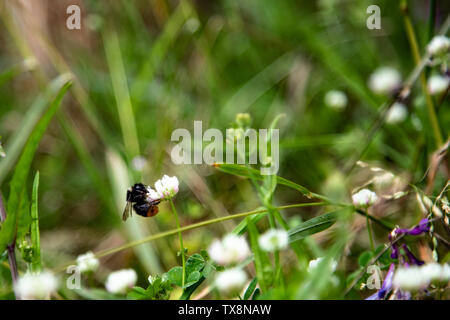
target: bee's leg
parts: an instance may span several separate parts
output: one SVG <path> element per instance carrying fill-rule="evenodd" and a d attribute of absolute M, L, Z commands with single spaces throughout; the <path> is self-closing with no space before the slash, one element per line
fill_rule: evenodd
<path fill-rule="evenodd" d="M 139 203 L 135 203 L 133 206 L 134 209 L 137 214 L 142 216 L 147 217 L 147 214 L 151 206 L 149 203 L 145 202 L 137 202 Z"/>
<path fill-rule="evenodd" d="M 155 201 L 151 201 L 151 205 L 156 206 L 160 204 L 161 200 L 153 200 Z"/>
<path fill-rule="evenodd" d="M 132 194 L 130 189 L 128 189 L 127 192 L 126 196 L 126 200 L 128 203 L 131 199 L 131 196 Z"/>

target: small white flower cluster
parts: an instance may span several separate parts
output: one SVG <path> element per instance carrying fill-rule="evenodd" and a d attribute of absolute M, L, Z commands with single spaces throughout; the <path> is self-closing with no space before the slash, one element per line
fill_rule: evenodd
<path fill-rule="evenodd" d="M 447 283 L 450 279 L 450 267 L 448 264 L 442 265 L 435 263 L 431 263 L 420 266 L 411 266 L 407 268 L 399 268 L 395 273 L 393 279 L 393 287 L 406 291 L 414 292 L 423 289 L 427 288 L 431 283 L 442 284 Z"/>
<path fill-rule="evenodd" d="M 211 259 L 217 263 L 223 265 L 232 265 L 241 262 L 251 254 L 248 244 L 244 237 L 241 237 L 234 234 L 228 234 L 221 240 L 215 239 L 208 249 L 208 253 Z M 219 273 L 215 281 L 216 288 L 225 293 L 233 292 L 243 287 L 247 281 L 247 276 L 244 270 L 235 267 Z"/>
<path fill-rule="evenodd" d="M 136 272 L 132 269 L 124 269 L 117 271 L 113 272 L 109 275 L 105 284 L 105 287 L 108 292 L 115 294 L 124 294 L 127 290 L 132 288 L 135 284 L 137 280 L 137 276 Z"/>
<path fill-rule="evenodd" d="M 235 264 L 241 262 L 250 255 L 250 250 L 246 240 L 242 237 L 240 237 L 234 234 L 227 234 L 221 241 L 217 239 L 213 241 L 208 250 L 208 253 L 211 259 L 221 265 Z"/>
<path fill-rule="evenodd" d="M 26 273 L 24 276 L 20 277 L 15 287 L 15 290 L 20 298 L 24 300 L 37 300 L 50 299 L 51 294 L 57 291 L 58 287 L 58 281 L 54 274 L 48 271 L 43 271 L 37 274 L 31 273 Z"/>
<path fill-rule="evenodd" d="M 394 124 L 402 122 L 407 118 L 408 112 L 407 108 L 404 104 L 397 102 L 391 106 L 386 116 L 386 123 L 390 124 Z"/>
<path fill-rule="evenodd" d="M 347 95 L 343 92 L 338 90 L 332 90 L 328 92 L 327 92 L 324 98 L 324 101 L 327 106 L 338 111 L 344 110 L 346 106 L 348 102 Z"/>
<path fill-rule="evenodd" d="M 376 193 L 368 189 L 363 189 L 352 195 L 352 199 L 353 203 L 356 207 L 368 207 L 374 204 L 378 199 Z"/>
<path fill-rule="evenodd" d="M 247 277 L 246 273 L 242 270 L 238 268 L 232 268 L 219 273 L 215 280 L 215 284 L 218 289 L 223 292 L 228 293 L 235 291 L 239 291 L 243 287 L 247 281 Z"/>
<path fill-rule="evenodd" d="M 86 253 L 78 256 L 76 260 L 80 272 L 85 273 L 90 272 L 94 272 L 98 269 L 99 265 L 99 261 L 91 251 L 90 251 Z"/>
<path fill-rule="evenodd" d="M 381 67 L 377 69 L 370 75 L 368 83 L 369 88 L 376 94 L 384 95 L 392 93 L 401 86 L 402 79 L 400 73 L 396 69 L 389 67 Z"/>
<path fill-rule="evenodd" d="M 448 77 L 442 76 L 437 74 L 432 76 L 428 79 L 427 86 L 430 94 L 434 95 L 438 95 L 442 93 L 447 90 L 448 86 L 450 85 L 450 81 Z"/>
<path fill-rule="evenodd" d="M 288 234 L 285 230 L 279 229 L 270 229 L 259 237 L 258 242 L 262 250 L 269 252 L 273 252 L 277 250 L 281 250 L 286 248 L 288 244 Z"/>
<path fill-rule="evenodd" d="M 154 200 L 167 200 L 173 197 L 178 193 L 179 189 L 179 182 L 176 176 L 171 177 L 164 175 L 163 177 L 155 182 L 155 190 L 148 186 L 148 198 L 153 201 Z"/>
<path fill-rule="evenodd" d="M 428 65 L 435 66 L 441 65 L 441 71 L 444 75 L 448 70 L 450 58 L 450 39 L 443 35 L 438 35 L 433 38 L 427 46 L 427 50 L 431 57 L 431 59 Z"/>
<path fill-rule="evenodd" d="M 450 39 L 445 36 L 441 35 L 439 36 L 435 36 L 430 42 L 427 47 L 427 50 L 430 55 L 435 56 L 439 56 L 444 54 L 448 52 L 450 48 Z"/>

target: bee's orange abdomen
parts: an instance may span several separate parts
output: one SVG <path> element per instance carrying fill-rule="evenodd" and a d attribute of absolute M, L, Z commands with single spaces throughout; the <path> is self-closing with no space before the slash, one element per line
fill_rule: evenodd
<path fill-rule="evenodd" d="M 147 213 L 147 217 L 152 217 L 156 215 L 159 211 L 159 210 L 158 206 L 151 206 L 148 211 Z"/>

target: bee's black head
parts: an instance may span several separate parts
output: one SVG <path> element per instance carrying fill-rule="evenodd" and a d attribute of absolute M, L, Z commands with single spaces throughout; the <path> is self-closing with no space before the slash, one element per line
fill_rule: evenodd
<path fill-rule="evenodd" d="M 148 191 L 144 184 L 141 183 L 137 183 L 131 187 L 127 192 L 127 201 L 132 202 L 140 202 L 145 201 L 146 195 Z"/>

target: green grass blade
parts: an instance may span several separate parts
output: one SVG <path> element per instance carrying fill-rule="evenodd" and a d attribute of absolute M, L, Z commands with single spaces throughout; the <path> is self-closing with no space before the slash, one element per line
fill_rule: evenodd
<path fill-rule="evenodd" d="M 33 253 L 32 257 L 31 266 L 32 271 L 36 272 L 40 271 L 41 267 L 40 244 L 39 218 L 38 209 L 38 199 L 39 177 L 39 171 L 37 171 L 34 179 L 32 192 L 31 213 L 31 219 L 32 217 L 31 226 L 31 240 Z"/>
<path fill-rule="evenodd" d="M 262 291 L 265 292 L 267 289 L 267 284 L 265 275 L 264 271 L 266 266 L 266 262 L 267 257 L 263 251 L 259 248 L 258 239 L 258 232 L 255 225 L 252 222 L 248 216 L 247 219 L 247 225 L 250 242 L 253 254 L 256 272 L 257 277 Z"/>
<path fill-rule="evenodd" d="M 42 116 L 49 106 L 51 101 L 68 81 L 68 74 L 64 74 L 51 81 L 44 93 L 38 96 L 26 113 L 22 122 L 15 132 L 4 146 L 6 155 L 7 156 L 0 161 L 0 186 L 16 162 L 28 138 L 31 134 L 36 124 Z"/>
<path fill-rule="evenodd" d="M 302 223 L 296 227 L 288 231 L 289 239 L 289 243 L 294 242 L 316 233 L 320 232 L 332 226 L 336 222 L 337 218 L 337 212 L 331 212 L 311 219 L 306 221 Z"/>
<path fill-rule="evenodd" d="M 140 149 L 134 114 L 128 87 L 127 79 L 121 53 L 120 45 L 117 35 L 113 30 L 104 35 L 104 42 L 106 55 L 109 68 L 111 72 L 111 78 L 117 106 L 118 113 L 122 131 L 122 135 L 124 140 L 125 148 L 129 160 L 140 154 Z"/>
<path fill-rule="evenodd" d="M 18 222 L 18 216 L 22 200 L 22 192 L 25 187 L 31 164 L 40 141 L 51 120 L 58 109 L 65 94 L 71 85 L 71 81 L 65 83 L 51 103 L 49 108 L 39 121 L 30 136 L 26 144 L 15 169 L 10 185 L 10 193 L 8 201 L 8 215 L 0 230 L 0 252 L 4 251 L 7 245 L 13 241 L 16 234 Z"/>
<path fill-rule="evenodd" d="M 162 65 L 163 59 L 180 32 L 185 22 L 191 15 L 192 10 L 186 1 L 181 1 L 179 5 L 175 10 L 168 21 L 167 21 L 161 34 L 157 40 L 155 41 L 148 58 L 142 68 L 131 88 L 132 97 L 133 101 L 140 101 L 142 96 L 149 84 L 152 80 L 158 67 Z"/>
<path fill-rule="evenodd" d="M 67 115 L 63 113 L 58 113 L 57 116 L 60 124 L 62 128 L 72 145 L 74 150 L 79 158 L 94 186 L 104 206 L 112 213 L 116 211 L 114 204 L 111 201 L 111 189 L 110 187 L 100 173 L 99 167 L 95 163 L 77 127 Z"/>

